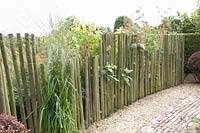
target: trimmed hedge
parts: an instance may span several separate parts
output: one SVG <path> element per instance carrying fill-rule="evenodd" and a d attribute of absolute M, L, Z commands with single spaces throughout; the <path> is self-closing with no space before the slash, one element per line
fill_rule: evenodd
<path fill-rule="evenodd" d="M 190 56 L 194 53 L 198 51 L 200 51 L 200 34 L 185 34 L 185 62 L 186 64 Z"/>

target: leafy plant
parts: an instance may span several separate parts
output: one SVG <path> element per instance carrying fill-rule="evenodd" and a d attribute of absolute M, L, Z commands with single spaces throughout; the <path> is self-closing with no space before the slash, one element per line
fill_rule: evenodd
<path fill-rule="evenodd" d="M 81 55 L 84 56 L 89 56 L 98 55 L 99 53 L 99 47 L 100 49 L 99 45 L 101 41 L 101 32 L 95 24 L 89 24 L 85 25 L 81 24 L 81 25 L 75 28 L 75 33 L 74 37 L 76 41 L 75 44 L 74 44 L 77 50 L 80 51 Z"/>
<path fill-rule="evenodd" d="M 112 64 L 110 65 L 108 65 L 104 66 L 102 70 L 101 71 L 101 75 L 105 76 L 109 82 L 110 81 L 113 80 L 119 82 L 119 81 L 114 74 L 114 70 L 118 69 L 117 68 L 117 66 Z"/>
<path fill-rule="evenodd" d="M 134 71 L 132 70 L 127 69 L 129 68 L 125 68 L 122 72 L 122 77 L 125 82 L 129 87 L 130 85 L 130 81 L 133 79 L 130 77 L 130 73 Z"/>
<path fill-rule="evenodd" d="M 127 32 L 131 32 L 133 23 L 131 19 L 129 17 L 125 16 L 119 16 L 115 21 L 114 28 L 114 32 L 119 32 L 125 30 Z"/>
<path fill-rule="evenodd" d="M 200 131 L 200 118 L 196 118 L 198 117 L 195 118 L 191 121 L 197 124 L 197 129 L 199 129 Z"/>
<path fill-rule="evenodd" d="M 0 114 L 0 132 L 3 133 L 28 133 L 31 131 L 27 129 L 23 124 L 18 121 L 17 121 L 16 117 L 4 114 Z"/>
<path fill-rule="evenodd" d="M 197 9 L 190 15 L 189 15 L 185 13 L 181 14 L 182 13 L 177 12 L 177 15 L 166 17 L 163 18 L 162 22 L 163 23 L 159 26 L 166 29 L 165 30 L 169 33 L 194 33 L 198 32 L 199 34 L 200 30 L 199 31 L 200 27 L 200 10 L 199 8 Z"/>
<path fill-rule="evenodd" d="M 101 32 L 103 32 L 103 31 L 98 29 L 100 28 L 96 25 L 92 23 L 82 24 L 77 18 L 73 16 L 67 18 L 64 20 L 60 20 L 56 22 L 53 22 L 53 20 L 50 21 L 51 29 L 52 30 L 48 37 L 44 37 L 41 43 L 43 47 L 40 47 L 41 50 L 47 49 L 48 48 L 48 44 L 51 43 L 57 45 L 62 45 L 71 49 L 74 49 L 75 54 L 80 55 L 83 57 L 86 56 L 91 56 L 99 54 L 99 45 L 101 42 Z"/>
<path fill-rule="evenodd" d="M 64 47 L 57 45 L 51 44 L 49 47 L 47 62 L 46 61 L 47 68 L 46 70 L 48 71 L 47 75 L 48 79 L 47 84 L 47 89 L 46 87 L 47 93 L 43 96 L 44 105 L 42 106 L 42 110 L 40 116 L 40 131 L 47 132 L 61 132 L 68 133 L 72 132 L 72 128 L 74 125 L 74 121 L 72 115 L 72 109 L 71 104 L 69 98 L 69 90 L 70 82 L 68 68 L 68 63 L 69 59 L 73 58 L 73 55 L 68 53 L 73 52 Z"/>

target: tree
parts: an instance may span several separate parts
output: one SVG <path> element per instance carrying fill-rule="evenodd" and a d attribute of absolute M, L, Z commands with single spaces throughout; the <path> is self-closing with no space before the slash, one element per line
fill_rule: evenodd
<path fill-rule="evenodd" d="M 125 16 L 119 16 L 115 21 L 114 28 L 114 32 L 115 32 L 119 29 L 121 28 L 129 32 L 131 32 L 133 23 L 131 19 L 129 17 Z"/>
<path fill-rule="evenodd" d="M 185 13 L 181 14 L 178 12 L 177 11 L 177 15 L 173 16 L 171 16 L 163 18 L 162 22 L 159 27 L 164 29 L 166 32 L 181 33 L 195 33 L 200 32 L 200 8 L 196 9 L 192 14 L 193 15 L 189 15 Z"/>

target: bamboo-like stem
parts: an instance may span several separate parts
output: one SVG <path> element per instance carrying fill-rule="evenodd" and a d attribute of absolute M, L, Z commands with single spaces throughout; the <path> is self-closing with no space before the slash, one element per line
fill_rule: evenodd
<path fill-rule="evenodd" d="M 37 120 L 38 119 L 37 116 L 37 104 L 36 106 L 37 102 L 36 100 L 35 85 L 34 78 L 33 74 L 32 61 L 30 53 L 31 53 L 30 50 L 29 37 L 29 33 L 28 35 L 26 32 L 25 37 L 26 52 L 27 64 L 29 77 L 31 92 L 31 101 L 33 113 L 33 117 L 34 127 L 35 133 L 39 132 L 38 131 Z"/>
<path fill-rule="evenodd" d="M 33 33 L 31 36 L 32 53 L 32 60 L 33 58 L 32 62 L 33 61 L 34 75 L 35 82 L 36 94 L 37 99 L 38 103 L 38 107 L 41 107 L 41 94 L 39 85 L 38 76 L 37 68 L 36 59 L 36 53 L 34 52 L 36 52 L 35 48 L 36 50 L 35 46 L 36 48 L 35 43 L 35 39 Z"/>
<path fill-rule="evenodd" d="M 3 74 L 1 68 L 0 71 L 0 102 L 1 108 L 0 109 L 0 113 L 7 113 L 6 107 L 6 103 L 5 98 L 6 100 L 5 96 L 6 98 L 5 93 L 4 91 L 5 89 L 3 85 L 3 80 L 2 82 Z M 1 63 L 0 61 L 0 65 L 1 67 Z"/>
<path fill-rule="evenodd" d="M 12 115 L 16 116 L 17 115 L 16 112 L 16 108 L 14 96 L 13 86 L 11 80 L 9 69 L 8 64 L 7 57 L 3 41 L 3 36 L 0 32 L 0 45 L 2 57 L 4 65 L 4 67 L 6 75 L 7 83 L 10 95 L 10 101 L 11 111 Z"/>
<path fill-rule="evenodd" d="M 31 116 L 26 119 L 28 119 L 28 123 L 29 127 L 33 133 L 34 133 L 34 128 L 32 115 L 31 115 L 30 115 L 32 111 L 31 110 L 31 106 L 30 101 L 29 92 L 27 84 L 26 71 L 24 59 L 23 54 L 22 43 L 22 39 L 19 33 L 17 33 L 17 43 L 19 52 L 20 66 L 20 67 L 22 82 L 24 90 L 25 97 L 25 101 L 27 116 L 29 116 L 29 115 Z"/>
<path fill-rule="evenodd" d="M 20 80 L 19 70 L 17 62 L 17 59 L 15 51 L 16 51 L 15 46 L 13 44 L 13 34 L 9 34 L 8 37 L 9 35 L 9 42 L 12 55 L 12 56 L 14 67 L 16 77 L 17 85 L 17 89 L 19 101 L 20 113 L 22 121 L 24 125 L 28 125 L 26 123 L 25 113 L 24 102 L 22 93 L 21 89 Z"/>

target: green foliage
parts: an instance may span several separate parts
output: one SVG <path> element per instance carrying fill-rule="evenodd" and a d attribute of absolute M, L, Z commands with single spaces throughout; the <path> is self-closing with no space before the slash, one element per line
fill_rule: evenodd
<path fill-rule="evenodd" d="M 200 118 L 195 118 L 191 121 L 197 124 L 197 129 L 199 129 L 200 131 Z"/>
<path fill-rule="evenodd" d="M 187 16 L 189 15 L 185 13 L 183 14 L 178 13 L 176 16 L 171 16 L 167 19 L 170 19 L 168 20 L 170 24 L 170 26 L 169 31 L 175 33 L 193 33 L 197 31 L 195 24 L 194 16 Z"/>
<path fill-rule="evenodd" d="M 71 16 L 64 20 L 58 20 L 60 21 L 54 23 L 51 19 L 50 24 L 52 28 L 52 32 L 47 36 L 49 37 L 44 37 L 41 43 L 40 49 L 38 50 L 42 51 L 48 48 L 48 45 L 49 43 L 57 45 L 64 45 L 62 46 L 67 47 L 70 49 L 74 49 L 74 54 L 84 56 L 91 56 L 99 54 L 99 45 L 101 41 L 101 32 L 98 27 L 94 24 L 89 24 L 91 23 L 85 24 L 81 24 L 75 17 Z"/>
<path fill-rule="evenodd" d="M 153 51 L 160 48 L 161 46 L 161 38 L 162 30 L 156 27 L 150 26 L 146 21 L 142 20 L 142 19 L 144 15 L 140 10 L 136 10 L 136 14 L 137 16 L 134 20 L 135 23 L 133 23 L 131 19 L 126 16 L 119 16 L 116 20 L 114 26 L 114 30 L 115 34 L 125 33 L 123 34 L 131 33 L 136 35 L 135 43 L 130 46 L 131 48 L 135 48 L 136 47 L 135 45 L 136 43 L 137 47 L 141 48 L 140 50 L 144 49 L 144 48 L 149 51 Z M 140 44 L 144 44 L 143 46 Z"/>
<path fill-rule="evenodd" d="M 150 25 L 146 23 L 141 27 L 140 32 L 137 33 L 137 37 L 136 40 L 137 46 L 140 50 L 144 50 L 144 49 L 151 52 L 152 51 L 159 49 L 161 46 L 161 36 L 163 36 L 159 33 L 161 33 L 159 29 L 155 27 L 150 26 Z M 133 45 L 132 46 L 133 48 Z"/>
<path fill-rule="evenodd" d="M 101 36 L 100 32 L 97 27 L 96 25 L 92 24 L 87 24 L 86 26 L 82 25 L 78 27 L 77 27 L 74 29 L 75 31 L 74 39 L 76 40 L 75 44 L 74 44 L 76 48 L 82 55 L 83 56 L 89 56 L 98 55 L 99 53 L 99 45 L 101 41 Z"/>
<path fill-rule="evenodd" d="M 114 28 L 115 33 L 116 32 L 118 28 L 119 30 L 122 26 L 123 28 L 123 16 L 119 16 L 115 21 Z"/>
<path fill-rule="evenodd" d="M 52 32 L 48 36 L 43 38 L 37 50 L 40 51 L 41 55 L 45 57 L 45 60 L 42 62 L 46 64 L 48 73 L 47 74 L 48 78 L 47 93 L 43 99 L 45 104 L 42 107 L 42 111 L 40 114 L 40 132 L 43 128 L 47 132 L 59 132 L 68 133 L 72 132 L 74 125 L 74 121 L 72 115 L 72 106 L 69 100 L 69 87 L 72 87 L 70 81 L 68 69 L 68 65 L 69 59 L 78 58 L 84 58 L 84 56 L 93 56 L 99 54 L 99 45 L 101 42 L 101 32 L 95 24 L 82 24 L 74 17 L 70 17 L 64 20 L 60 20 L 54 24 L 52 20 L 51 22 Z"/>
<path fill-rule="evenodd" d="M 200 50 L 200 35 L 198 34 L 200 31 L 200 9 L 198 9 L 194 11 L 192 15 L 189 16 L 189 15 L 185 13 L 183 14 L 177 13 L 177 15 L 175 16 L 171 16 L 167 18 L 166 18 L 170 24 L 168 31 L 174 33 L 192 33 L 194 34 L 189 34 L 185 35 L 185 63 L 187 62 L 189 57 L 195 52 Z"/>
<path fill-rule="evenodd" d="M 200 34 L 188 34 L 186 35 L 185 36 L 185 62 L 187 62 L 188 58 L 194 53 L 198 51 L 200 51 Z"/>
<path fill-rule="evenodd" d="M 161 27 L 162 26 L 164 26 L 168 32 L 177 33 L 195 33 L 200 32 L 200 9 L 196 9 L 192 14 L 193 15 L 189 15 L 185 13 L 181 14 L 178 11 L 177 15 L 173 16 L 165 17 L 162 21 Z"/>
<path fill-rule="evenodd" d="M 59 45 L 49 44 L 48 53 L 46 64 L 48 81 L 47 82 L 47 87 L 46 89 L 47 91 L 43 98 L 43 102 L 44 102 L 40 116 L 40 131 L 42 131 L 45 129 L 46 132 L 63 132 L 68 133 L 72 132 L 72 128 L 74 125 L 74 121 L 72 117 L 72 109 L 71 104 L 69 100 L 69 93 L 68 95 L 70 84 L 68 63 L 69 59 L 73 58 L 72 54 L 67 54 L 74 51 L 70 51 L 64 47 Z"/>
<path fill-rule="evenodd" d="M 130 74 L 134 71 L 132 70 L 127 69 L 129 68 L 125 68 L 122 72 L 122 79 L 125 81 L 126 85 L 130 86 L 130 82 L 132 79 L 130 76 Z"/>
<path fill-rule="evenodd" d="M 116 81 L 118 82 L 119 81 L 114 74 L 114 70 L 118 69 L 117 68 L 117 66 L 112 64 L 110 65 L 108 65 L 104 66 L 102 70 L 101 71 L 101 75 L 105 76 L 106 77 L 108 81 L 113 81 L 111 80 Z"/>
<path fill-rule="evenodd" d="M 194 22 L 196 32 L 200 32 L 200 8 L 198 9 L 196 9 L 193 14 L 192 17 L 192 18 Z"/>
<path fill-rule="evenodd" d="M 190 71 L 193 75 L 195 77 L 196 81 L 200 82 L 200 51 L 197 52 L 193 53 L 195 54 L 192 54 L 188 61 L 188 67 Z"/>
<path fill-rule="evenodd" d="M 118 32 L 117 31 L 119 32 L 124 30 L 128 32 L 131 32 L 133 23 L 131 19 L 129 17 L 125 16 L 119 16 L 115 21 L 114 28 L 114 32 Z"/>

